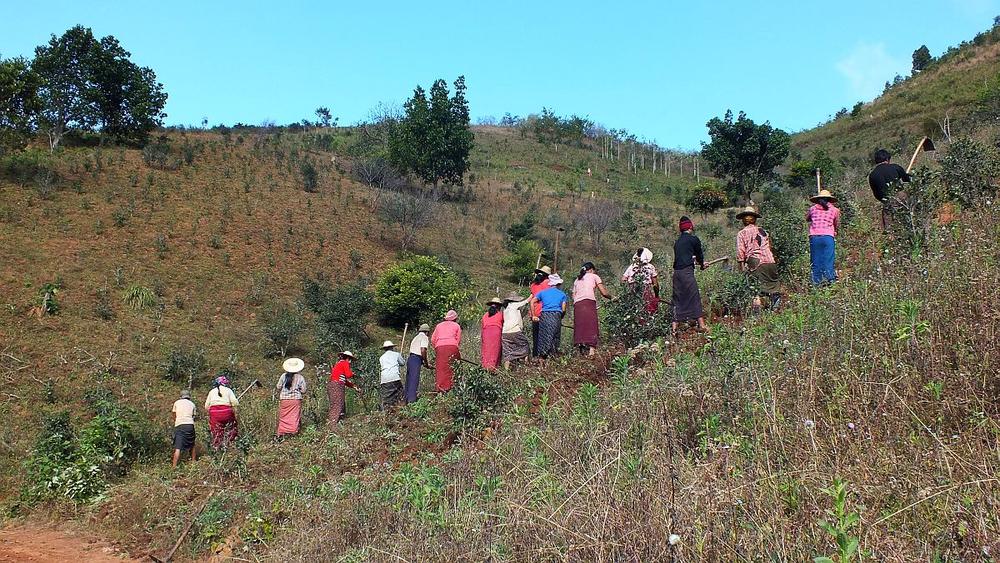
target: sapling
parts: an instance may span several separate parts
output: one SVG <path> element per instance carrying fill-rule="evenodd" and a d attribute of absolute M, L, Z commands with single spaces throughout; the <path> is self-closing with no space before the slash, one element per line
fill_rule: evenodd
<path fill-rule="evenodd" d="M 847 504 L 848 482 L 838 477 L 833 480 L 832 487 L 822 489 L 822 492 L 829 496 L 833 502 L 832 508 L 826 510 L 827 518 L 818 522 L 819 527 L 832 536 L 837 548 L 836 556 L 839 563 L 845 563 L 853 560 L 858 551 L 859 539 L 851 535 L 850 530 L 859 524 L 859 515 L 855 512 L 848 512 Z M 814 557 L 814 563 L 834 563 L 834 558 L 825 556 Z"/>

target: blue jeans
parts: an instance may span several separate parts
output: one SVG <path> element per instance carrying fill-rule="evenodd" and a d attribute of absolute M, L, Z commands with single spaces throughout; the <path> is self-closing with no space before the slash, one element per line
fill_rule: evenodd
<path fill-rule="evenodd" d="M 815 235 L 810 237 L 811 280 L 814 285 L 822 285 L 836 281 L 836 272 L 834 267 L 835 261 L 835 240 L 833 236 L 827 235 Z"/>

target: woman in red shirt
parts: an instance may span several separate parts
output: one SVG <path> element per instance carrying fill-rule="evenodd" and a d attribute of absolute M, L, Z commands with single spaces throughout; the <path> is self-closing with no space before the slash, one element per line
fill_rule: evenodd
<path fill-rule="evenodd" d="M 487 303 L 488 309 L 481 319 L 481 364 L 484 369 L 495 372 L 500 361 L 501 349 L 501 339 L 504 316 L 502 312 L 503 302 L 498 298 L 493 298 Z"/>
<path fill-rule="evenodd" d="M 351 369 L 351 363 L 356 357 L 349 351 L 344 351 L 339 356 L 339 361 L 332 367 L 330 379 L 328 386 L 329 407 L 328 424 L 332 427 L 336 426 L 339 420 L 346 415 L 345 387 L 357 388 L 350 380 L 354 375 Z"/>

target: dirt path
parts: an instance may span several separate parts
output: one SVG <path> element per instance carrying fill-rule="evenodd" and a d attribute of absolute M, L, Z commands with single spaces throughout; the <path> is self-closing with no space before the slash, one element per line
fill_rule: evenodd
<path fill-rule="evenodd" d="M 56 562 L 120 563 L 124 561 L 139 561 L 131 558 L 110 544 L 85 534 L 28 525 L 21 525 L 0 530 L 0 563 L 15 562 L 41 563 Z"/>

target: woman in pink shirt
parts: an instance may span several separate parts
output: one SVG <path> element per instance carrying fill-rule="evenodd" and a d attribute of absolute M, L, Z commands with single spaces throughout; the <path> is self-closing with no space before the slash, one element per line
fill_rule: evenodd
<path fill-rule="evenodd" d="M 599 342 L 599 325 L 595 290 L 599 290 L 602 296 L 608 300 L 612 297 L 603 285 L 603 281 L 596 273 L 593 262 L 587 262 L 582 265 L 578 276 L 574 283 L 572 291 L 574 306 L 574 343 L 582 353 L 587 352 L 589 356 L 595 354 L 595 349 Z"/>
<path fill-rule="evenodd" d="M 440 392 L 447 392 L 452 388 L 454 375 L 451 363 L 451 359 L 461 359 L 460 346 L 462 330 L 457 322 L 458 316 L 457 311 L 449 310 L 445 316 L 443 321 L 436 326 L 431 337 L 431 344 L 435 351 L 435 367 L 436 389 Z"/>
<path fill-rule="evenodd" d="M 838 201 L 828 190 L 821 190 L 817 195 L 810 198 L 814 205 L 810 207 L 806 214 L 806 220 L 809 225 L 810 255 L 811 261 L 811 280 L 814 285 L 825 285 L 836 281 L 835 260 L 835 237 L 840 224 L 840 210 L 832 204 Z"/>
<path fill-rule="evenodd" d="M 504 304 L 500 299 L 495 297 L 487 303 L 487 311 L 481 319 L 481 366 L 488 371 L 496 371 L 501 357 L 501 341 L 504 316 L 502 311 Z"/>

